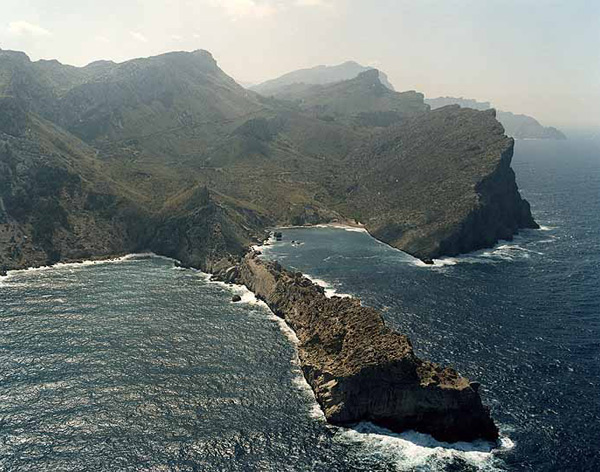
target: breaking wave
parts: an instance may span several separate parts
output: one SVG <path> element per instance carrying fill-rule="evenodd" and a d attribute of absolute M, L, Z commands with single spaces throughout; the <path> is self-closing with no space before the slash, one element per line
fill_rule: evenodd
<path fill-rule="evenodd" d="M 361 445 L 365 455 L 383 458 L 393 463 L 397 470 L 448 470 L 449 464 L 464 465 L 483 471 L 496 471 L 505 470 L 501 461 L 498 456 L 514 447 L 514 443 L 507 437 L 501 437 L 499 447 L 491 443 L 484 441 L 449 443 L 437 441 L 432 436 L 412 431 L 397 434 L 368 422 L 363 422 L 350 429 L 342 428 L 337 439 L 349 445 Z"/>

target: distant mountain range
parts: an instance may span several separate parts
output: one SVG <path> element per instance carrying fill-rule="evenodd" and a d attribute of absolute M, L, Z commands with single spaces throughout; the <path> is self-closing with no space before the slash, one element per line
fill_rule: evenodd
<path fill-rule="evenodd" d="M 324 85 L 351 79 L 368 70 L 374 70 L 374 68 L 361 65 L 353 61 L 348 61 L 341 64 L 333 66 L 320 65 L 312 68 L 297 70 L 283 75 L 277 78 L 250 87 L 250 89 L 267 96 L 278 94 L 281 89 L 289 86 L 308 85 Z M 395 90 L 385 74 L 379 71 L 379 81 L 390 90 Z"/>
<path fill-rule="evenodd" d="M 325 85 L 352 79 L 367 71 L 375 69 L 361 65 L 352 60 L 336 66 L 328 66 L 322 65 L 307 69 L 302 69 L 285 74 L 279 77 L 248 88 L 263 95 L 299 102 L 304 102 L 307 93 L 312 96 L 316 96 L 313 86 L 318 85 Z M 535 118 L 525 115 L 519 115 L 504 111 L 497 111 L 497 119 L 504 127 L 508 135 L 520 139 L 566 139 L 565 135 L 559 130 L 553 127 L 543 127 Z M 486 110 L 492 108 L 491 102 L 480 102 L 472 99 L 449 97 L 441 97 L 424 100 L 433 109 L 449 105 L 457 105 L 478 110 Z M 380 83 L 391 90 L 395 90 L 383 72 L 378 71 Z M 320 101 L 327 98 L 322 92 L 316 100 Z M 390 117 L 382 119 L 389 121 Z M 313 89 L 309 92 L 305 92 L 309 89 Z"/>
<path fill-rule="evenodd" d="M 518 139 L 554 139 L 563 140 L 567 137 L 561 131 L 553 127 L 546 127 L 540 124 L 535 118 L 521 114 L 514 114 L 510 112 L 502 111 L 498 110 L 496 115 L 498 120 L 504 127 L 507 134 Z M 481 102 L 472 99 L 449 97 L 438 97 L 440 98 L 427 99 L 424 101 L 434 109 L 454 104 L 460 105 L 461 107 L 470 108 L 478 110 L 486 110 L 492 108 L 491 102 Z"/>

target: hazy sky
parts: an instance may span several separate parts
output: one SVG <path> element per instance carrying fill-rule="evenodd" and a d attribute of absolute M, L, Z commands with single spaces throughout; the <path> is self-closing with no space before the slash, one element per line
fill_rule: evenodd
<path fill-rule="evenodd" d="M 82 65 L 101 58 L 118 61 L 175 50 L 208 49 L 226 72 L 241 82 L 259 82 L 295 69 L 321 64 L 335 64 L 351 59 L 384 70 L 398 90 L 416 89 L 431 97 L 443 95 L 461 96 L 491 101 L 498 109 L 533 115 L 545 124 L 560 126 L 600 126 L 600 0 L 188 0 L 0 0 L 0 48 L 23 50 L 33 58 L 56 58 L 64 63 Z"/>

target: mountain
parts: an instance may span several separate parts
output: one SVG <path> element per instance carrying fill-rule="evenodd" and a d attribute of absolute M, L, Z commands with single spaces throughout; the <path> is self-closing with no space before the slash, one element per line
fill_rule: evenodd
<path fill-rule="evenodd" d="M 356 124 L 362 126 L 384 127 L 400 121 L 405 117 L 424 112 L 430 108 L 424 104 L 424 96 L 418 92 L 410 91 L 400 93 L 389 89 L 381 83 L 379 71 L 372 69 L 361 73 L 354 78 L 334 83 L 323 85 L 316 85 L 296 84 L 282 87 L 273 94 L 274 98 L 291 102 L 302 111 L 324 121 L 344 121 L 348 124 Z"/>
<path fill-rule="evenodd" d="M 351 79 L 331 84 L 309 86 L 282 99 L 247 91 L 225 74 L 208 51 L 176 52 L 119 63 L 100 61 L 78 69 L 52 60 L 32 62 L 21 52 L 0 50 L 0 270 L 149 249 L 206 270 L 217 270 L 240 257 L 268 226 L 359 220 L 378 238 L 422 258 L 460 253 L 491 245 L 501 238 L 510 238 L 520 227 L 536 227 L 526 203 L 520 198 L 510 166 L 512 145 L 491 113 L 447 108 L 431 112 L 419 92 L 395 92 L 382 85 L 377 70 L 368 70 Z"/>
<path fill-rule="evenodd" d="M 280 89 L 293 85 L 324 85 L 356 78 L 359 74 L 375 68 L 363 66 L 353 61 L 347 61 L 345 63 L 333 66 L 320 65 L 315 67 L 293 71 L 276 78 L 251 87 L 249 88 L 265 96 L 276 95 Z M 386 76 L 383 72 L 379 72 L 379 77 L 382 84 L 390 90 L 394 90 L 394 88 Z"/>
<path fill-rule="evenodd" d="M 502 111 L 497 111 L 497 119 L 503 125 L 505 130 L 508 135 L 518 139 L 566 139 L 566 136 L 559 129 L 552 127 L 543 127 L 535 118 L 525 115 Z M 461 98 L 447 97 L 439 97 L 424 100 L 434 109 L 449 105 L 460 105 L 461 107 L 472 108 L 478 110 L 487 110 L 491 108 L 490 102 L 478 102 L 477 100 Z"/>

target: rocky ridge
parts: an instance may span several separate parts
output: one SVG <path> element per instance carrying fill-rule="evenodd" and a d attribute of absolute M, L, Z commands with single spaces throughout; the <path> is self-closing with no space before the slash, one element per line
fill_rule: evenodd
<path fill-rule="evenodd" d="M 374 309 L 361 306 L 360 300 L 335 297 L 327 298 L 322 289 L 300 274 L 287 271 L 277 263 L 263 261 L 254 253 L 250 253 L 236 266 L 222 272 L 218 275 L 220 279 L 245 285 L 267 304 L 276 315 L 284 319 L 295 332 L 299 340 L 298 352 L 304 376 L 310 385 L 328 421 L 335 424 L 345 425 L 367 420 L 395 431 L 414 430 L 431 435 L 438 440 L 451 442 L 484 439 L 495 442 L 498 438 L 498 431 L 490 416 L 489 409 L 482 404 L 477 383 L 472 383 L 452 369 L 419 359 L 414 353 L 409 339 L 386 326 L 380 314 Z"/>
<path fill-rule="evenodd" d="M 522 228 L 538 228 L 531 215 L 529 204 L 519 194 L 511 164 L 515 141 L 505 135 L 502 127 L 495 118 L 495 110 L 478 111 L 453 105 L 415 116 L 372 136 L 346 158 L 349 168 L 358 170 L 337 181 L 339 194 L 345 193 L 341 213 L 355 215 L 374 237 L 422 259 L 453 255 L 492 246 L 500 239 L 510 240 Z"/>
<path fill-rule="evenodd" d="M 307 86 L 319 84 L 321 85 L 334 83 L 355 78 L 361 73 L 373 69 L 372 67 L 367 67 L 352 61 L 348 61 L 341 64 L 332 66 L 319 65 L 315 67 L 293 71 L 274 79 L 268 80 L 262 83 L 251 86 L 250 89 L 261 94 L 266 96 L 277 95 L 281 90 L 291 86 Z M 390 90 L 395 90 L 385 74 L 379 71 L 379 76 L 382 83 Z"/>

